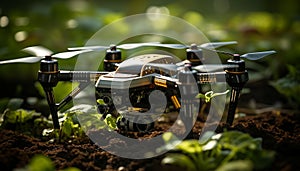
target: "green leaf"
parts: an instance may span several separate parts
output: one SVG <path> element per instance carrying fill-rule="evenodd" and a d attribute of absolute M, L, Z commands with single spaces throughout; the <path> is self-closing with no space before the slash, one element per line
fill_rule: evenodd
<path fill-rule="evenodd" d="M 200 93 L 195 97 L 197 98 L 201 98 L 205 99 L 206 98 L 205 94 Z"/>
<path fill-rule="evenodd" d="M 69 167 L 67 168 L 60 171 L 81 171 L 81 170 L 75 167 Z"/>
<path fill-rule="evenodd" d="M 13 98 L 11 99 L 10 99 L 7 105 L 7 108 L 11 110 L 16 110 L 22 107 L 20 106 L 23 104 L 24 100 L 20 98 Z"/>
<path fill-rule="evenodd" d="M 173 165 L 178 166 L 182 168 L 182 170 L 192 171 L 196 171 L 197 170 L 195 164 L 190 158 L 183 154 L 168 154 L 167 157 L 164 158 L 161 163 L 164 165 Z"/>
<path fill-rule="evenodd" d="M 199 142 L 200 144 L 204 144 L 205 143 L 215 135 L 215 132 L 211 131 L 207 131 L 200 137 Z"/>
<path fill-rule="evenodd" d="M 62 128 L 63 135 L 67 137 L 65 138 L 69 138 L 72 134 L 73 125 L 71 120 L 67 119 L 68 120 L 65 120 L 63 124 L 61 130 Z"/>
<path fill-rule="evenodd" d="M 253 163 L 251 161 L 247 160 L 237 160 L 235 161 L 229 162 L 223 165 L 222 165 L 215 170 L 217 171 L 252 171 L 253 169 Z"/>
<path fill-rule="evenodd" d="M 185 140 L 176 146 L 171 156 L 168 155 L 165 163 L 173 164 L 182 166 L 191 165 L 199 170 L 200 169 L 204 171 L 214 170 L 218 168 L 217 167 L 223 165 L 218 170 L 234 170 L 239 168 L 251 168 L 248 162 L 243 161 L 250 161 L 256 169 L 262 169 L 266 168 L 270 165 L 274 158 L 274 152 L 261 149 L 262 138 L 254 138 L 247 134 L 242 132 L 236 131 L 229 131 L 218 134 L 215 134 L 215 136 L 213 132 L 208 132 L 201 137 L 199 141 L 193 140 Z M 174 141 L 171 133 L 167 133 L 164 138 L 169 141 Z M 241 162 L 230 163 L 234 161 L 239 161 Z M 181 164 L 176 164 L 177 161 Z M 187 157 L 183 157 L 183 155 Z"/>
<path fill-rule="evenodd" d="M 100 105 L 106 105 L 106 104 L 103 99 L 97 99 L 97 103 Z"/>
<path fill-rule="evenodd" d="M 169 132 L 165 132 L 162 136 L 162 140 L 163 139 L 165 143 L 166 144 L 156 150 L 159 153 L 163 152 L 161 151 L 166 151 L 173 150 L 176 146 L 182 142 L 182 141 L 177 138 L 173 133 Z"/>
<path fill-rule="evenodd" d="M 109 127 L 110 128 L 114 130 L 115 129 L 117 129 L 117 124 L 116 123 L 117 119 L 110 114 L 108 114 L 104 120 L 105 122 Z"/>
<path fill-rule="evenodd" d="M 218 96 L 227 94 L 229 91 L 229 90 L 224 91 L 226 92 L 216 93 L 212 92 L 214 91 L 209 91 L 204 94 L 200 93 L 195 97 L 197 98 L 201 98 L 205 99 L 206 104 L 207 103 L 210 102 L 212 98 Z"/>
<path fill-rule="evenodd" d="M 4 122 L 13 123 L 23 123 L 29 120 L 34 116 L 35 112 L 33 111 L 27 111 L 23 109 L 13 110 L 9 110 L 9 109 L 5 111 L 4 116 Z"/>
<path fill-rule="evenodd" d="M 162 136 L 163 139 L 165 143 L 170 143 L 174 141 L 177 141 L 178 139 L 173 133 L 169 132 L 165 132 Z"/>
<path fill-rule="evenodd" d="M 218 96 L 227 94 L 229 91 L 229 90 L 224 91 L 226 92 L 217 93 L 213 93 L 211 96 L 211 98 Z"/>
<path fill-rule="evenodd" d="M 199 153 L 203 150 L 202 149 L 198 141 L 199 140 L 187 140 L 183 141 L 175 147 L 177 148 L 175 149 L 179 149 L 182 150 L 182 151 L 190 154 Z"/>
<path fill-rule="evenodd" d="M 55 171 L 55 168 L 51 160 L 48 158 L 42 155 L 35 155 L 31 160 L 28 166 L 27 165 L 28 169 L 28 170 L 33 171 Z"/>
<path fill-rule="evenodd" d="M 300 96 L 299 98 L 300 90 L 300 70 L 295 67 L 291 65 L 288 65 L 288 68 L 289 72 L 285 77 L 281 78 L 276 81 L 271 82 L 271 84 L 277 91 L 285 96 L 286 96 L 289 101 L 290 104 L 295 108 L 299 108 L 300 106 Z"/>

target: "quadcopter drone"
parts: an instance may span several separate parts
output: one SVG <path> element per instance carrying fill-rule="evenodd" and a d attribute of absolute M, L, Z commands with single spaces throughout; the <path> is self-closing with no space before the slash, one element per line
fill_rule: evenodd
<path fill-rule="evenodd" d="M 275 53 L 275 51 L 269 51 L 248 53 L 243 55 L 214 50 L 216 48 L 227 45 L 236 44 L 236 41 L 230 42 L 221 42 L 207 43 L 200 45 L 193 44 L 189 46 L 181 44 L 162 44 L 158 42 L 140 43 L 131 43 L 118 45 L 104 46 L 92 46 L 69 48 L 67 52 L 58 53 L 53 55 L 52 52 L 39 46 L 25 48 L 23 50 L 36 56 L 3 61 L 0 61 L 0 64 L 17 63 L 31 63 L 40 62 L 40 69 L 38 72 L 38 80 L 41 84 L 44 90 L 50 110 L 53 122 L 54 128 L 60 129 L 57 112 L 69 102 L 80 92 L 90 84 L 95 84 L 96 94 L 96 99 L 102 99 L 105 104 L 98 104 L 98 111 L 105 116 L 108 114 L 118 115 L 119 111 L 116 109 L 133 107 L 140 115 L 151 108 L 148 98 L 151 92 L 155 90 L 161 90 L 167 98 L 167 108 L 174 110 L 187 110 L 190 102 L 181 101 L 183 96 L 195 97 L 200 89 L 200 85 L 209 83 L 222 82 L 226 82 L 231 88 L 231 93 L 227 118 L 226 122 L 231 125 L 233 121 L 239 95 L 243 87 L 248 80 L 248 73 L 245 67 L 245 61 L 240 58 L 251 60 L 257 60 L 271 54 Z M 54 58 L 61 59 L 68 59 L 80 54 L 95 51 L 102 51 L 106 50 L 104 62 L 104 71 L 71 71 L 59 70 L 58 61 Z M 146 46 L 179 49 L 186 49 L 186 60 L 177 63 L 172 56 L 163 54 L 145 54 L 136 56 L 123 61 L 120 49 L 132 49 Z M 53 92 L 53 89 L 59 81 L 70 81 L 79 82 L 78 87 L 73 90 L 60 102 L 56 103 Z M 218 65 L 216 64 L 203 64 L 203 50 L 207 50 L 231 56 L 231 59 L 227 60 L 227 64 Z M 153 123 L 149 124 L 132 123 L 127 120 L 121 120 L 122 124 L 117 124 L 128 130 L 147 131 L 153 127 Z M 192 83 L 192 80 L 196 80 L 197 86 Z M 128 97 L 123 97 L 125 93 Z M 192 111 L 184 111 L 188 113 Z"/>

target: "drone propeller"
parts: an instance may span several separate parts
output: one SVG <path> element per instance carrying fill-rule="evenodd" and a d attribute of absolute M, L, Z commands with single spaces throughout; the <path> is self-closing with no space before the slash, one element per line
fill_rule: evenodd
<path fill-rule="evenodd" d="M 23 51 L 32 54 L 37 56 L 35 56 L 22 58 L 9 60 L 4 61 L 0 61 L 0 64 L 17 63 L 35 63 L 47 57 L 55 58 L 60 59 L 68 59 L 73 57 L 82 53 L 91 51 L 92 50 L 87 50 L 75 51 L 58 53 L 53 55 L 51 55 L 53 52 L 43 47 L 39 46 L 31 46 L 33 47 L 28 47 L 22 50 Z"/>
<path fill-rule="evenodd" d="M 257 60 L 269 55 L 276 53 L 277 52 L 273 50 L 271 51 L 267 51 L 257 52 L 247 53 L 240 56 L 241 58 L 245 58 L 249 60 Z"/>
<path fill-rule="evenodd" d="M 205 65 L 200 65 L 193 67 L 192 68 L 198 71 L 203 72 L 212 72 L 223 69 L 230 68 L 236 68 L 240 66 L 236 65 L 232 64 L 233 65 L 227 64 L 228 65 L 224 64 L 226 65 L 219 64 L 221 65 L 215 64 L 203 64 Z"/>
<path fill-rule="evenodd" d="M 4 64 L 15 63 L 34 63 L 39 61 L 44 58 L 42 57 L 25 57 L 27 58 L 14 59 L 12 60 L 0 61 L 0 64 Z"/>
<path fill-rule="evenodd" d="M 160 44 L 160 42 L 151 42 L 147 43 L 130 43 L 118 45 L 116 46 L 117 45 L 105 46 L 94 46 L 78 47 L 68 48 L 68 50 L 88 50 L 99 51 L 106 50 L 110 48 L 115 47 L 121 49 L 126 49 L 124 50 L 132 49 L 145 46 L 154 46 L 158 44 Z"/>
<path fill-rule="evenodd" d="M 277 52 L 273 50 L 269 51 L 255 52 L 254 52 L 243 54 L 244 55 L 235 54 L 228 52 L 220 51 L 216 50 L 206 49 L 207 50 L 212 51 L 223 54 L 231 56 L 236 60 L 240 60 L 240 58 L 244 58 L 250 60 L 257 60 L 265 57 L 266 56 L 276 53 Z"/>
<path fill-rule="evenodd" d="M 117 45 L 116 48 L 125 49 L 132 49 L 145 46 L 160 47 L 170 48 L 175 49 L 183 49 L 192 47 L 190 46 L 189 46 L 181 44 L 162 44 L 159 42 L 150 42 L 148 43 L 132 43 Z M 197 46 L 199 48 L 208 48 L 208 49 L 221 47 L 222 46 L 234 44 L 238 44 L 237 43 L 236 41 L 230 41 L 228 42 L 217 42 L 207 43 Z M 68 48 L 68 50 L 88 50 L 86 49 L 97 51 L 105 50 L 111 48 L 111 46 L 89 46 L 85 47 L 80 47 Z"/>
<path fill-rule="evenodd" d="M 163 47 L 175 49 L 180 49 L 191 48 L 208 49 L 212 49 L 217 48 L 228 45 L 237 44 L 237 42 L 235 41 L 230 41 L 228 42 L 214 42 L 206 43 L 199 45 L 192 44 L 192 45 L 175 44 L 155 44 L 152 46 Z"/>
<path fill-rule="evenodd" d="M 82 53 L 92 51 L 90 50 L 82 50 L 78 51 L 64 52 L 58 53 L 53 55 L 53 52 L 46 48 L 39 46 L 31 46 L 33 47 L 28 47 L 22 50 L 23 51 L 34 55 L 38 57 L 41 56 L 39 57 L 51 56 L 53 58 L 64 59 L 68 59 L 73 57 Z"/>
<path fill-rule="evenodd" d="M 32 47 L 28 47 L 21 50 L 24 52 L 26 52 L 33 55 L 38 56 L 49 56 L 54 53 L 50 50 L 44 47 L 40 46 L 30 46 Z"/>

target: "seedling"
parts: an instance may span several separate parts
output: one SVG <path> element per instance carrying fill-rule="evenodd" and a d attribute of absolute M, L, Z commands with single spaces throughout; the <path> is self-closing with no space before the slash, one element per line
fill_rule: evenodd
<path fill-rule="evenodd" d="M 172 150 L 162 161 L 162 164 L 167 165 L 175 165 L 189 171 L 195 171 L 200 170 L 205 171 L 216 170 L 229 167 L 231 168 L 235 166 L 237 167 L 241 165 L 236 163 L 238 161 L 250 168 L 253 166 L 254 169 L 263 169 L 269 167 L 274 157 L 275 152 L 263 150 L 261 146 L 262 142 L 262 138 L 253 138 L 248 134 L 236 131 L 228 131 L 223 133 L 217 134 L 210 132 L 205 132 L 210 138 L 204 135 L 203 139 L 197 140 L 185 140 L 181 142 L 173 135 L 170 133 L 166 133 L 163 137 L 167 145 L 161 148 Z"/>

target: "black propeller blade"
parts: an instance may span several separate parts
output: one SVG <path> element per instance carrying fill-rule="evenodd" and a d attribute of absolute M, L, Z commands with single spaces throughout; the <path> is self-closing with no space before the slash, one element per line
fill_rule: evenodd
<path fill-rule="evenodd" d="M 0 61 L 0 64 L 4 64 L 15 63 L 35 63 L 39 61 L 45 57 L 24 57 L 26 58 L 12 59 L 13 60 Z"/>
<path fill-rule="evenodd" d="M 51 56 L 52 58 L 65 59 L 71 58 L 82 53 L 89 52 L 93 50 L 83 50 L 77 51 L 63 52 L 55 54 L 53 54 L 53 52 L 43 47 L 39 46 L 31 46 L 33 47 L 28 47 L 22 50 L 23 51 L 32 54 L 36 56 L 44 57 L 47 56 Z"/>
<path fill-rule="evenodd" d="M 106 50 L 110 48 L 115 46 L 117 48 L 128 50 L 128 49 L 132 49 L 145 46 L 154 46 L 161 43 L 157 42 L 150 42 L 148 43 L 130 43 L 118 45 L 116 46 L 117 45 L 105 46 L 94 46 L 78 47 L 68 48 L 68 50 L 88 50 L 99 51 Z"/>
<path fill-rule="evenodd" d="M 244 54 L 239 57 L 244 58 L 245 58 L 249 60 L 257 60 L 269 55 L 276 53 L 276 51 L 272 51 L 274 50 L 270 51 L 256 52 L 248 53 Z"/>
<path fill-rule="evenodd" d="M 269 51 L 255 52 L 254 52 L 243 54 L 244 55 L 235 54 L 228 52 L 216 50 L 205 48 L 202 49 L 206 50 L 211 51 L 222 54 L 230 56 L 237 60 L 241 59 L 239 58 L 244 58 L 250 60 L 257 60 L 265 57 L 272 54 L 276 53 L 277 52 L 273 50 Z"/>
<path fill-rule="evenodd" d="M 21 50 L 23 51 L 30 54 L 37 56 L 49 56 L 54 53 L 50 50 L 44 47 L 40 46 L 30 46 L 32 47 L 28 47 Z"/>
<path fill-rule="evenodd" d="M 189 46 L 191 45 L 175 44 L 159 44 L 155 46 L 170 48 L 177 49 L 193 48 L 206 49 L 212 49 L 217 48 L 228 45 L 237 44 L 237 42 L 235 41 L 230 41 L 228 42 L 214 42 L 206 43 L 199 45 L 193 45 Z"/>
<path fill-rule="evenodd" d="M 52 55 L 53 58 L 64 59 L 68 59 L 80 54 L 88 52 L 90 52 L 93 50 L 81 50 L 77 51 L 73 51 L 67 52 L 63 52 Z"/>
<path fill-rule="evenodd" d="M 28 47 L 22 50 L 23 51 L 32 54 L 37 56 L 35 56 L 22 58 L 9 60 L 4 61 L 0 61 L 0 64 L 17 63 L 35 63 L 43 59 L 47 56 L 51 57 L 52 58 L 64 59 L 68 59 L 80 54 L 83 53 L 93 51 L 91 50 L 83 50 L 77 51 L 65 52 L 59 53 L 52 55 L 53 52 L 49 50 L 46 48 L 39 46 L 31 46 L 33 47 Z"/>
<path fill-rule="evenodd" d="M 159 42 L 151 42 L 147 43 L 131 43 L 119 45 L 116 46 L 116 48 L 125 49 L 132 49 L 145 46 L 160 47 L 170 48 L 175 49 L 183 49 L 192 47 L 190 46 L 189 46 L 181 44 L 162 44 Z M 199 48 L 205 48 L 210 49 L 228 45 L 237 44 L 237 42 L 235 41 L 230 41 L 228 42 L 215 42 L 207 43 L 197 46 Z M 68 48 L 68 50 L 88 50 L 86 49 L 97 51 L 105 50 L 110 48 L 110 46 L 89 46 L 85 47 L 80 47 Z"/>

